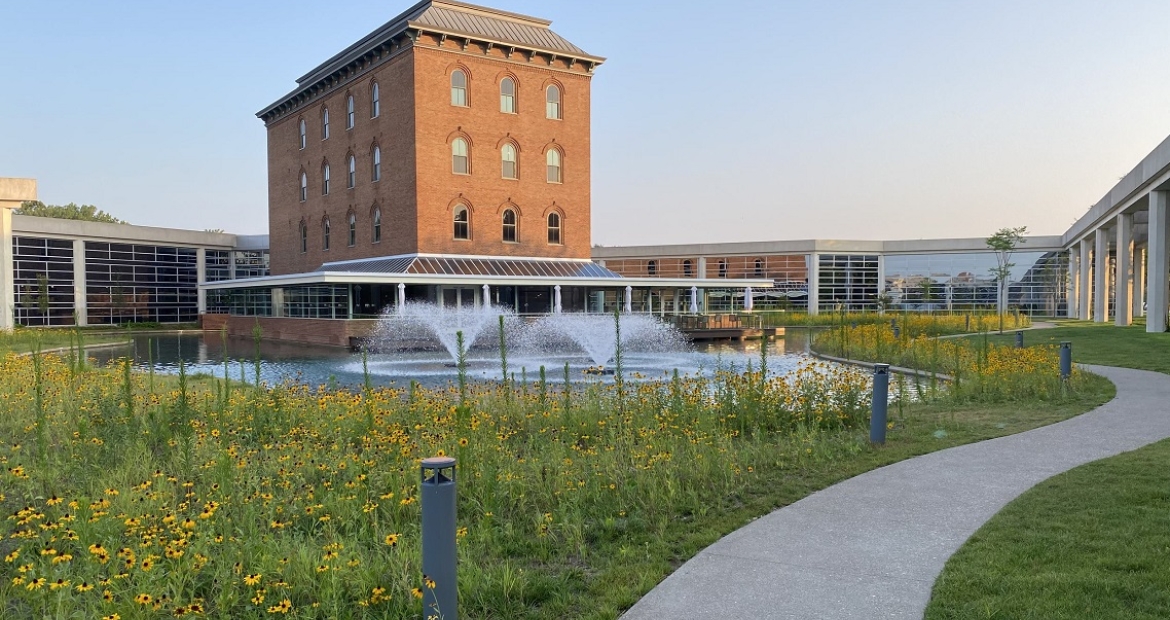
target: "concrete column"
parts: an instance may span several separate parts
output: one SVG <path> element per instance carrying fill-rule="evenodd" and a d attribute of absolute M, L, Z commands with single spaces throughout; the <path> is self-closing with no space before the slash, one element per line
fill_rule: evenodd
<path fill-rule="evenodd" d="M 76 325 L 81 326 L 88 326 L 87 293 L 87 285 L 85 251 L 85 241 L 76 238 L 73 242 L 73 277 L 74 311 L 76 315 Z"/>
<path fill-rule="evenodd" d="M 236 279 L 236 251 L 233 250 L 228 253 L 229 259 L 229 273 L 228 278 L 232 280 Z"/>
<path fill-rule="evenodd" d="M 197 293 L 197 313 L 201 315 L 206 313 L 206 292 L 203 286 L 206 282 L 206 249 L 202 248 L 197 248 L 197 282 L 198 286 Z"/>
<path fill-rule="evenodd" d="M 12 211 L 20 206 L 23 201 L 37 200 L 37 187 L 35 179 L 0 178 L 0 330 L 10 330 L 14 327 L 15 295 L 12 226 Z"/>
<path fill-rule="evenodd" d="M 1079 255 L 1079 249 L 1074 246 L 1068 250 L 1069 259 L 1068 266 L 1068 286 L 1066 294 L 1066 314 L 1067 318 L 1073 319 L 1078 317 L 1078 307 L 1080 286 Z"/>
<path fill-rule="evenodd" d="M 819 256 L 814 253 L 808 255 L 808 270 L 807 268 L 808 280 L 807 291 L 808 307 L 807 311 L 809 315 L 815 315 L 819 314 Z"/>
<path fill-rule="evenodd" d="M 1115 299 L 1115 325 L 1120 326 L 1128 326 L 1132 323 L 1131 292 L 1131 285 L 1132 229 L 1133 215 L 1122 213 L 1117 216 L 1115 279 L 1116 294 Z"/>
<path fill-rule="evenodd" d="M 1108 275 L 1108 232 L 1104 227 L 1094 230 L 1094 263 L 1093 267 L 1094 289 L 1093 322 L 1103 323 L 1108 321 L 1109 280 Z"/>
<path fill-rule="evenodd" d="M 1144 303 L 1144 294 L 1145 272 L 1144 268 L 1145 258 L 1145 251 L 1144 247 L 1140 247 L 1135 244 L 1132 270 L 1133 276 L 1133 281 L 1132 312 L 1134 317 L 1145 316 Z"/>
<path fill-rule="evenodd" d="M 707 278 L 707 261 L 705 257 L 699 257 L 697 260 L 697 267 L 696 276 L 703 279 Z"/>
<path fill-rule="evenodd" d="M 1090 258 L 1091 248 L 1091 242 L 1087 236 L 1080 241 L 1079 262 L 1079 268 L 1080 274 L 1079 279 L 1080 285 L 1078 305 L 1078 318 L 1081 320 L 1089 320 L 1091 317 L 1091 290 L 1092 286 L 1090 278 L 1090 268 L 1091 262 Z"/>
<path fill-rule="evenodd" d="M 1147 248 L 1147 265 L 1146 269 L 1147 279 L 1146 293 L 1147 301 L 1147 332 L 1158 333 L 1166 331 L 1170 294 L 1168 287 L 1168 274 L 1170 274 L 1170 259 L 1167 240 L 1170 235 L 1170 220 L 1168 220 L 1168 205 L 1170 194 L 1166 191 L 1151 191 L 1149 197 L 1149 238 Z"/>

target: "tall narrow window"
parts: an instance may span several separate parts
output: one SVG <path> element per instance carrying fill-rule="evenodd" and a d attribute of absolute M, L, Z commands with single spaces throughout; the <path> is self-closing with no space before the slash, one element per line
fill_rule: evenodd
<path fill-rule="evenodd" d="M 718 278 L 726 278 L 728 271 L 727 260 L 720 260 L 718 264 Z"/>
<path fill-rule="evenodd" d="M 657 260 L 649 260 L 647 263 L 647 271 L 648 275 L 653 276 L 657 275 Z"/>
<path fill-rule="evenodd" d="M 515 147 L 511 144 L 505 144 L 501 150 L 502 177 L 506 179 L 518 179 L 517 155 Z"/>
<path fill-rule="evenodd" d="M 322 177 L 323 181 L 322 188 L 322 195 L 328 195 L 330 188 L 330 167 L 327 163 L 323 166 L 322 173 Z"/>
<path fill-rule="evenodd" d="M 513 79 L 509 77 L 505 77 L 500 84 L 500 112 L 512 114 L 516 113 L 515 98 L 515 83 Z"/>
<path fill-rule="evenodd" d="M 693 264 L 691 260 L 688 259 L 683 261 L 682 265 L 683 267 L 683 275 L 688 278 L 693 276 Z"/>
<path fill-rule="evenodd" d="M 469 167 L 468 146 L 466 141 L 462 138 L 456 138 L 452 143 L 452 169 L 454 174 L 470 174 Z"/>
<path fill-rule="evenodd" d="M 307 139 L 306 124 L 304 119 L 300 119 L 298 124 L 299 134 L 299 148 L 303 150 L 306 148 L 307 143 Z"/>
<path fill-rule="evenodd" d="M 554 212 L 549 214 L 547 220 L 547 232 L 548 244 L 557 245 L 561 244 L 561 219 L 559 214 Z"/>
<path fill-rule="evenodd" d="M 511 209 L 506 209 L 503 214 L 502 237 L 504 242 L 514 243 L 518 240 L 517 229 L 517 219 L 516 212 Z"/>
<path fill-rule="evenodd" d="M 469 239 L 469 213 L 467 208 L 463 206 L 456 206 L 454 213 L 454 228 L 453 233 L 455 239 L 465 240 Z"/>
<path fill-rule="evenodd" d="M 352 213 L 349 215 L 348 226 L 348 246 L 352 247 L 356 245 L 357 232 L 356 231 L 356 215 Z"/>
<path fill-rule="evenodd" d="M 347 165 L 347 188 L 354 188 L 356 184 L 356 159 L 352 154 L 348 156 Z"/>
<path fill-rule="evenodd" d="M 302 221 L 299 226 L 300 238 L 300 253 L 307 253 L 307 228 L 306 224 Z"/>
<path fill-rule="evenodd" d="M 331 227 L 328 218 L 325 218 L 323 222 L 323 250 L 330 250 L 330 239 Z"/>
<path fill-rule="evenodd" d="M 354 99 L 352 95 L 347 95 L 346 108 L 347 113 L 346 120 L 346 126 L 347 130 L 353 128 L 355 124 L 355 112 Z"/>
<path fill-rule="evenodd" d="M 374 211 L 373 220 L 373 242 L 377 243 L 381 241 L 382 233 L 382 218 L 380 208 L 376 208 Z"/>
<path fill-rule="evenodd" d="M 560 152 L 555 149 L 551 149 L 546 153 L 547 175 L 547 183 L 562 183 L 561 157 Z"/>
<path fill-rule="evenodd" d="M 555 85 L 549 85 L 546 90 L 546 117 L 550 119 L 561 119 L 561 90 Z"/>
<path fill-rule="evenodd" d="M 756 278 L 764 277 L 765 273 L 764 268 L 764 263 L 762 259 L 757 258 L 754 262 L 754 274 Z"/>
<path fill-rule="evenodd" d="M 329 135 L 329 112 L 327 108 L 324 107 L 322 117 L 322 140 L 328 139 Z"/>
<path fill-rule="evenodd" d="M 467 87 L 467 78 L 465 73 L 461 70 L 454 70 L 451 75 L 451 105 L 464 107 L 468 106 Z"/>
<path fill-rule="evenodd" d="M 371 89 L 371 118 L 377 118 L 380 114 L 380 92 L 378 82 L 373 82 Z"/>
<path fill-rule="evenodd" d="M 308 190 L 307 189 L 307 173 L 302 172 L 300 176 L 300 201 L 304 203 L 307 199 Z"/>
<path fill-rule="evenodd" d="M 380 181 L 381 175 L 381 162 L 380 147 L 374 146 L 372 153 L 372 181 L 375 182 Z"/>

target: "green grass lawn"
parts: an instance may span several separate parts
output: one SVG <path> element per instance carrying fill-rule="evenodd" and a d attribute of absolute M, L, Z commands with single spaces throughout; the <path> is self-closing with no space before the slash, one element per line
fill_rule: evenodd
<path fill-rule="evenodd" d="M 937 583 L 925 617 L 929 620 L 994 618 L 1095 619 L 1150 619 L 1170 617 L 1170 468 L 1170 439 L 1128 453 L 1081 466 L 1038 485 L 1011 503 L 975 534 L 948 563 Z"/>
<path fill-rule="evenodd" d="M 46 350 L 77 346 L 77 334 L 72 330 L 48 329 L 19 329 L 8 333 L 0 332 L 0 355 L 5 355 L 9 353 L 28 353 L 35 349 Z M 129 341 L 128 335 L 112 333 L 95 334 L 91 333 L 83 333 L 82 338 L 85 346 L 90 346 L 115 342 Z"/>
<path fill-rule="evenodd" d="M 1170 374 L 1170 333 L 1146 333 L 1144 323 L 1126 327 L 1118 327 L 1110 323 L 1101 324 L 1085 321 L 1058 320 L 1056 328 L 1028 330 L 1024 332 L 1026 346 L 1042 344 L 1058 344 L 1063 341 L 1072 342 L 1074 362 L 1124 367 L 1148 370 Z M 1013 344 L 1015 336 L 1013 331 L 1001 336 L 997 334 L 989 335 L 989 340 L 999 344 Z"/>

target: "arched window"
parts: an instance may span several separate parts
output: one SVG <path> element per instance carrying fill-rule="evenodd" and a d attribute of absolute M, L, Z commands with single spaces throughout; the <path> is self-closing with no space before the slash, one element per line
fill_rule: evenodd
<path fill-rule="evenodd" d="M 455 106 L 468 107 L 467 86 L 467 78 L 465 73 L 461 70 L 454 70 L 451 75 L 451 104 Z"/>
<path fill-rule="evenodd" d="M 323 250 L 330 250 L 330 238 L 331 228 L 330 223 L 328 218 L 323 219 Z"/>
<path fill-rule="evenodd" d="M 328 139 L 329 135 L 329 112 L 327 108 L 324 108 L 322 115 L 322 140 Z"/>
<path fill-rule="evenodd" d="M 299 226 L 300 240 L 300 253 L 307 253 L 307 228 L 306 224 L 302 221 Z"/>
<path fill-rule="evenodd" d="M 304 203 L 307 199 L 307 173 L 302 172 L 300 176 L 300 201 Z"/>
<path fill-rule="evenodd" d="M 378 82 L 373 82 L 371 89 L 371 118 L 377 118 L 380 114 L 380 94 Z"/>
<path fill-rule="evenodd" d="M 353 128 L 355 124 L 355 114 L 354 99 L 352 95 L 348 95 L 346 103 L 347 108 L 346 125 L 347 130 Z"/>
<path fill-rule="evenodd" d="M 547 222 L 547 235 L 548 243 L 552 245 L 557 245 L 561 244 L 561 223 L 560 214 L 553 212 L 548 215 Z"/>
<path fill-rule="evenodd" d="M 328 163 L 323 165 L 322 172 L 322 177 L 323 181 L 322 188 L 322 195 L 328 195 L 330 188 L 330 167 Z"/>
<path fill-rule="evenodd" d="M 356 184 L 356 159 L 352 154 L 348 156 L 347 165 L 347 188 L 354 188 Z"/>
<path fill-rule="evenodd" d="M 464 206 L 460 205 L 455 208 L 454 213 L 454 228 L 453 233 L 455 239 L 460 239 L 465 240 L 469 239 L 470 228 L 469 215 L 468 209 Z"/>
<path fill-rule="evenodd" d="M 555 85 L 549 85 L 546 89 L 546 117 L 550 119 L 561 119 L 561 92 L 559 87 Z"/>
<path fill-rule="evenodd" d="M 304 119 L 300 119 L 298 124 L 299 136 L 299 148 L 303 150 L 306 148 L 307 143 L 307 139 L 306 124 Z"/>
<path fill-rule="evenodd" d="M 657 275 L 657 260 L 649 260 L 647 263 L 647 271 L 648 275 L 653 276 Z"/>
<path fill-rule="evenodd" d="M 758 257 L 754 262 L 754 273 L 755 277 L 764 277 L 765 273 L 764 268 L 764 261 Z"/>
<path fill-rule="evenodd" d="M 470 174 L 468 150 L 467 142 L 462 138 L 456 138 L 452 143 L 452 171 L 456 174 Z"/>
<path fill-rule="evenodd" d="M 352 247 L 356 245 L 357 232 L 356 231 L 356 214 L 350 213 L 348 221 L 348 246 Z"/>
<path fill-rule="evenodd" d="M 380 146 L 374 145 L 372 152 L 372 181 L 375 182 L 380 181 L 381 175 L 381 165 Z"/>
<path fill-rule="evenodd" d="M 517 230 L 517 218 L 515 210 L 510 209 L 506 209 L 503 214 L 502 238 L 504 242 L 516 243 L 518 239 Z"/>
<path fill-rule="evenodd" d="M 505 77 L 500 83 L 500 112 L 512 114 L 516 113 L 515 96 L 515 81 L 509 77 Z"/>
<path fill-rule="evenodd" d="M 555 149 L 551 149 L 546 152 L 547 175 L 547 183 L 562 183 L 561 153 Z"/>
<path fill-rule="evenodd" d="M 727 277 L 728 270 L 727 261 L 721 259 L 718 264 L 718 277 L 723 278 Z"/>
<path fill-rule="evenodd" d="M 516 148 L 509 143 L 504 145 L 501 149 L 502 178 L 509 179 L 518 179 L 518 169 Z"/>
<path fill-rule="evenodd" d="M 373 243 L 377 243 L 381 241 L 382 233 L 382 218 L 380 208 L 375 208 L 373 216 Z"/>
<path fill-rule="evenodd" d="M 687 259 L 682 262 L 683 270 L 683 275 L 688 278 L 693 276 L 693 264 L 691 260 Z"/>

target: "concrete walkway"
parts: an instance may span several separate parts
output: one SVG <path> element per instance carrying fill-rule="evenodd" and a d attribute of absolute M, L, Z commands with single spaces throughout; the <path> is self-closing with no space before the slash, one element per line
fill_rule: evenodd
<path fill-rule="evenodd" d="M 921 619 L 933 586 L 946 561 L 976 530 L 1012 499 L 1049 477 L 1085 463 L 1132 450 L 1170 436 L 1170 375 L 1109 367 L 1086 366 L 1116 383 L 1118 397 L 1098 409 L 1066 421 L 1015 435 L 957 447 L 907 460 L 849 479 L 759 519 L 716 542 L 678 569 L 622 616 L 623 620 L 736 618 Z"/>

